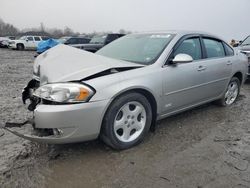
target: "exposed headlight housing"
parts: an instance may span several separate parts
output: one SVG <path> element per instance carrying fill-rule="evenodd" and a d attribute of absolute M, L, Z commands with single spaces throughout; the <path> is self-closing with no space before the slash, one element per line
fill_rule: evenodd
<path fill-rule="evenodd" d="M 55 84 L 49 84 L 42 86 L 35 90 L 33 94 L 34 96 L 47 100 L 55 102 L 66 103 L 77 103 L 86 102 L 95 94 L 94 90 L 87 86 L 79 83 L 57 83 Z"/>

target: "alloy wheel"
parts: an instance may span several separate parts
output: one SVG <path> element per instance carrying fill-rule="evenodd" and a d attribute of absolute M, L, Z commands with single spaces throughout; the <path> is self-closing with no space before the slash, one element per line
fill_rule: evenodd
<path fill-rule="evenodd" d="M 118 112 L 115 117 L 114 124 L 113 128 L 117 139 L 123 142 L 129 142 L 133 141 L 139 137 L 143 131 L 146 124 L 146 111 L 143 105 L 140 103 L 136 101 L 131 101 L 122 106 Z"/>
<path fill-rule="evenodd" d="M 238 95 L 239 89 L 238 83 L 235 81 L 231 82 L 230 82 L 228 86 L 227 90 L 225 94 L 225 102 L 227 105 L 231 105 L 236 99 Z"/>

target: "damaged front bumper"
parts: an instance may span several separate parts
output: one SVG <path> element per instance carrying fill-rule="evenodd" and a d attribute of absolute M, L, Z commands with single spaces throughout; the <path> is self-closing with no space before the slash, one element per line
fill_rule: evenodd
<path fill-rule="evenodd" d="M 23 91 L 23 103 L 28 99 L 32 102 L 31 103 L 28 108 L 33 111 L 34 115 L 32 120 L 28 120 L 22 123 L 7 123 L 3 128 L 12 133 L 18 136 L 29 140 L 43 143 L 56 144 L 61 144 L 85 141 L 95 139 L 98 137 L 101 128 L 102 120 L 105 110 L 109 103 L 109 100 L 98 101 L 94 102 L 83 103 L 73 104 L 43 104 L 43 102 L 36 98 L 32 98 L 32 91 L 36 85 L 34 81 L 33 84 L 27 86 Z M 19 128 L 13 128 L 16 127 L 21 127 L 23 126 L 29 126 L 33 127 L 33 133 L 27 134 L 20 133 L 20 131 L 15 131 Z"/>
<path fill-rule="evenodd" d="M 21 123 L 13 123 L 7 122 L 3 128 L 8 131 L 18 136 L 28 140 L 39 142 L 48 143 L 49 140 L 47 139 L 54 139 L 57 137 L 59 138 L 61 133 L 63 133 L 60 130 L 56 129 L 50 129 L 52 130 L 46 129 L 42 129 L 40 130 L 35 128 L 34 126 L 34 122 L 31 120 L 27 120 Z M 14 127 L 18 127 L 20 128 L 24 126 L 29 126 L 27 125 L 32 126 L 33 130 L 33 134 L 27 134 L 19 132 L 15 130 L 13 130 Z"/>

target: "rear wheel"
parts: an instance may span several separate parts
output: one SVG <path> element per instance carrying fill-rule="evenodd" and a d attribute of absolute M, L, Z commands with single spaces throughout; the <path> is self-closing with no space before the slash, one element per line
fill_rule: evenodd
<path fill-rule="evenodd" d="M 127 149 L 131 147 L 140 143 L 148 131 L 150 127 L 152 119 L 152 113 L 151 106 L 146 97 L 138 93 L 128 93 L 130 94 L 123 95 L 114 100 L 114 101 L 109 108 L 106 113 L 104 118 L 102 127 L 101 136 L 102 140 L 108 145 L 115 149 L 121 150 L 123 149 Z"/>
<path fill-rule="evenodd" d="M 24 50 L 24 45 L 22 44 L 17 44 L 17 50 Z"/>
<path fill-rule="evenodd" d="M 221 106 L 229 106 L 233 104 L 236 100 L 239 94 L 240 90 L 240 82 L 238 78 L 237 77 L 233 77 L 230 81 L 226 90 L 223 96 L 218 102 Z"/>

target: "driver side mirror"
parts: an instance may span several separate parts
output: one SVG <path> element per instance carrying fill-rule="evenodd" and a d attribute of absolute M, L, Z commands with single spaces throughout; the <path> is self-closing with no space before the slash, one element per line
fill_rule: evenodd
<path fill-rule="evenodd" d="M 173 64 L 182 63 L 188 63 L 193 61 L 193 59 L 190 55 L 186 54 L 180 54 L 182 53 L 178 54 L 177 54 L 172 61 Z"/>

